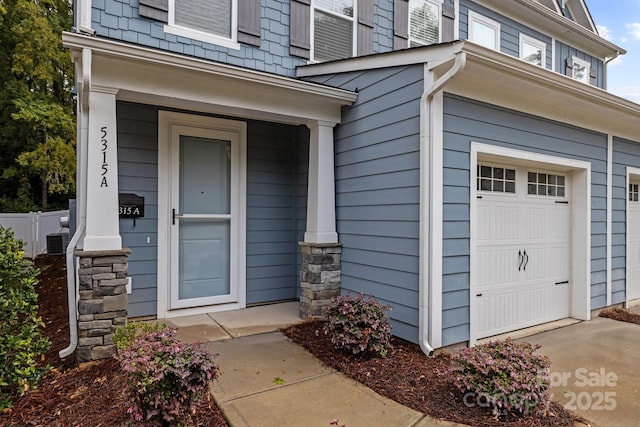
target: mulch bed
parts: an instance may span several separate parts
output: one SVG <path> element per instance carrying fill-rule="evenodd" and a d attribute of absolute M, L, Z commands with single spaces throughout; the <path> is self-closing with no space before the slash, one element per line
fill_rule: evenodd
<path fill-rule="evenodd" d="M 334 350 L 329 338 L 322 331 L 323 321 L 309 321 L 286 328 L 282 331 L 296 343 L 300 344 L 322 361 L 326 365 L 339 371 L 372 389 L 380 394 L 415 410 L 438 418 L 474 426 L 487 427 L 503 426 L 524 427 L 548 427 L 573 426 L 578 419 L 560 405 L 554 402 L 546 416 L 530 416 L 522 417 L 511 415 L 506 418 L 495 419 L 488 408 L 464 406 L 463 397 L 455 388 L 448 373 L 451 357 L 447 354 L 442 354 L 432 358 L 426 357 L 419 347 L 399 339 L 392 339 L 393 348 L 385 358 L 355 356 L 347 353 Z"/>
<path fill-rule="evenodd" d="M 45 324 L 44 334 L 53 342 L 51 348 L 45 355 L 42 362 L 43 366 L 49 364 L 53 369 L 46 374 L 37 388 L 14 400 L 14 406 L 0 415 L 0 426 L 29 426 L 84 427 L 119 426 L 126 425 L 130 418 L 126 411 L 129 403 L 121 394 L 126 380 L 116 360 L 110 359 L 78 367 L 73 354 L 61 361 L 57 353 L 69 344 L 68 316 L 65 260 L 63 256 L 44 256 L 36 258 L 36 264 L 41 270 L 37 289 L 39 296 L 39 312 Z M 223 414 L 210 398 L 201 400 L 190 426 L 215 427 L 229 426 Z"/>
<path fill-rule="evenodd" d="M 640 314 L 636 314 L 629 311 L 621 308 L 616 307 L 612 308 L 606 309 L 600 312 L 599 317 L 602 317 L 625 322 L 632 323 L 640 325 Z"/>

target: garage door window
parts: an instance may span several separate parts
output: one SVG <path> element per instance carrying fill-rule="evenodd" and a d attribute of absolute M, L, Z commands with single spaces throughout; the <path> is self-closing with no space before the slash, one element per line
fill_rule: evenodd
<path fill-rule="evenodd" d="M 639 184 L 629 184 L 629 201 L 636 202 L 640 201 L 639 200 Z"/>
<path fill-rule="evenodd" d="M 482 191 L 487 191 L 505 193 L 515 193 L 515 187 L 516 173 L 514 169 L 510 169 L 477 164 L 477 190 Z"/>
<path fill-rule="evenodd" d="M 565 176 L 544 173 L 528 172 L 528 195 L 535 195 L 557 197 L 565 197 Z"/>

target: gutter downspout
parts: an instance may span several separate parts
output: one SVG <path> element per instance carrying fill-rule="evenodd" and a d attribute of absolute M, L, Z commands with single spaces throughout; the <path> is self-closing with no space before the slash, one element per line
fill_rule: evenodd
<path fill-rule="evenodd" d="M 420 120 L 421 150 L 422 154 L 420 163 L 422 192 L 421 215 L 421 236 L 424 241 L 420 244 L 420 259 L 422 260 L 420 268 L 419 309 L 419 337 L 421 350 L 428 356 L 432 357 L 435 349 L 430 345 L 431 338 L 429 330 L 426 326 L 431 313 L 430 309 L 434 293 L 431 278 L 433 262 L 433 252 L 430 246 L 431 238 L 433 204 L 432 198 L 433 190 L 432 184 L 435 171 L 433 169 L 433 146 L 432 141 L 433 131 L 432 108 L 431 104 L 434 96 L 452 79 L 463 70 L 466 64 L 466 53 L 458 50 L 455 54 L 453 66 L 426 89 L 420 100 Z M 425 189 L 429 189 L 425 198 Z M 427 269 L 424 266 L 427 259 Z M 428 217 L 428 221 L 423 220 Z"/>
<path fill-rule="evenodd" d="M 86 230 L 86 182 L 87 170 L 88 120 L 91 62 L 91 49 L 82 49 L 80 66 L 78 66 L 78 60 L 76 56 L 76 75 L 82 75 L 82 80 L 78 79 L 78 107 L 77 130 L 78 137 L 77 156 L 77 179 L 77 187 L 78 203 L 75 211 L 79 213 L 76 230 L 66 250 L 67 287 L 69 315 L 70 345 L 59 352 L 59 358 L 65 358 L 74 352 L 78 343 L 76 271 L 74 261 L 74 253 L 77 245 Z"/>

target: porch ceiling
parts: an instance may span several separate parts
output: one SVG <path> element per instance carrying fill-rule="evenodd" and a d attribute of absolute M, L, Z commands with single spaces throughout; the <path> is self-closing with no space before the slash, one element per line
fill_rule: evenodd
<path fill-rule="evenodd" d="M 293 124 L 307 124 L 312 121 L 339 123 L 341 119 L 341 107 L 352 104 L 357 97 L 355 93 L 285 77 L 131 45 L 70 33 L 63 33 L 63 44 L 78 56 L 83 49 L 91 49 L 91 86 L 118 89 L 117 99 L 184 109 Z"/>

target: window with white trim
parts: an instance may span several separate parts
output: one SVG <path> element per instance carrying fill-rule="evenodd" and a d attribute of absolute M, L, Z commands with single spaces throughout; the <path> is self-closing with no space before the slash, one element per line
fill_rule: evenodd
<path fill-rule="evenodd" d="M 316 0 L 312 1 L 313 13 L 313 59 L 316 61 L 328 61 L 352 57 L 354 52 L 355 38 L 354 0 Z"/>
<path fill-rule="evenodd" d="M 514 169 L 477 164 L 477 190 L 504 193 L 515 193 L 516 189 L 516 171 Z"/>
<path fill-rule="evenodd" d="M 441 2 L 437 1 L 421 0 L 409 0 L 409 43 L 410 47 L 440 43 L 441 15 Z"/>
<path fill-rule="evenodd" d="M 550 174 L 538 172 L 528 172 L 528 195 L 548 196 L 557 197 L 565 197 L 565 176 L 563 175 Z"/>
<path fill-rule="evenodd" d="M 520 50 L 520 58 L 526 62 L 543 67 L 546 67 L 546 44 L 538 39 L 522 34 L 520 34 L 519 46 Z"/>
<path fill-rule="evenodd" d="M 639 193 L 640 195 L 639 189 L 640 185 L 631 183 L 629 185 L 629 193 L 628 200 L 632 202 L 638 202 L 639 200 Z"/>
<path fill-rule="evenodd" d="M 239 48 L 236 42 L 237 18 L 237 0 L 169 0 L 169 10 L 168 25 L 164 27 L 166 32 L 176 35 L 234 48 Z"/>
<path fill-rule="evenodd" d="M 588 62 L 574 56 L 573 61 L 572 78 L 583 83 L 590 84 L 591 70 L 591 64 Z"/>
<path fill-rule="evenodd" d="M 468 34 L 469 40 L 488 48 L 496 50 L 500 50 L 500 25 L 499 23 L 488 18 L 473 11 L 469 10 L 468 15 Z"/>

